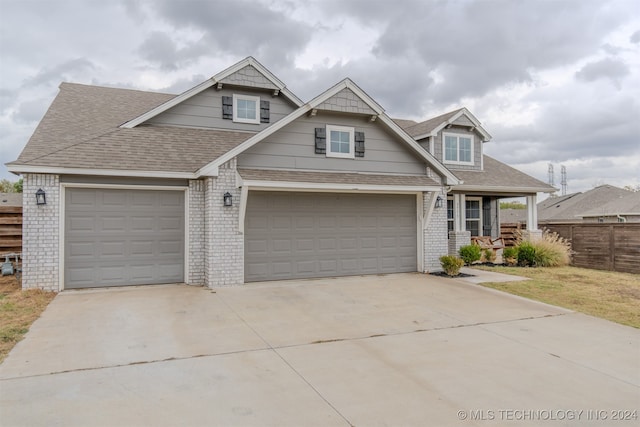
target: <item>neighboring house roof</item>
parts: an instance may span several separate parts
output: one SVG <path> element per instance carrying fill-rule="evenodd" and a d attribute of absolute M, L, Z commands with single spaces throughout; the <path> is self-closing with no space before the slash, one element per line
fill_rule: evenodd
<path fill-rule="evenodd" d="M 556 191 L 555 188 L 543 182 L 486 155 L 483 156 L 484 169 L 480 171 L 470 170 L 455 170 L 454 174 L 464 182 L 460 185 L 454 186 L 454 190 L 470 192 L 479 192 L 488 191 L 500 193 L 532 193 L 543 192 L 550 193 Z"/>
<path fill-rule="evenodd" d="M 538 222 L 566 221 L 574 221 L 581 218 L 584 213 L 594 209 L 594 206 L 601 206 L 607 203 L 629 195 L 630 191 L 609 185 L 601 185 L 583 193 L 576 193 L 559 197 L 550 197 L 544 201 L 538 204 Z"/>
<path fill-rule="evenodd" d="M 399 126 L 406 131 L 407 128 L 417 125 L 418 123 L 413 120 L 395 118 L 391 119 Z"/>
<path fill-rule="evenodd" d="M 491 136 L 481 125 L 478 119 L 465 108 L 460 108 L 425 121 L 403 128 L 407 133 L 417 140 L 419 140 L 431 136 L 436 136 L 438 132 L 455 121 L 462 116 L 466 117 L 472 122 L 475 127 L 475 130 L 483 136 L 483 141 L 485 142 L 490 140 Z M 407 126 L 409 123 L 405 123 Z"/>
<path fill-rule="evenodd" d="M 631 193 L 610 201 L 601 206 L 592 209 L 585 212 L 580 216 L 585 217 L 592 217 L 615 216 L 619 215 L 622 216 L 628 216 L 632 215 L 636 216 L 640 216 L 640 192 L 629 192 Z"/>
<path fill-rule="evenodd" d="M 256 87 L 274 90 L 274 94 L 281 92 L 286 97 L 298 107 L 304 103 L 287 88 L 285 84 L 281 81 L 260 63 L 252 57 L 248 57 L 243 60 L 213 76 L 209 79 L 151 110 L 147 111 L 122 125 L 125 128 L 133 128 L 158 115 L 211 87 L 215 85 L 221 87 L 225 84 L 246 84 L 248 80 L 245 80 L 240 77 L 231 78 L 237 73 L 244 69 L 247 72 L 252 74 L 257 72 L 264 80 L 262 84 Z"/>
<path fill-rule="evenodd" d="M 11 207 L 18 207 L 22 206 L 23 202 L 22 198 L 24 194 L 20 193 L 6 193 L 2 192 L 4 193 L 0 193 L 0 207 L 8 206 Z"/>
<path fill-rule="evenodd" d="M 527 214 L 527 209 L 500 209 L 500 224 L 517 223 L 522 223 L 526 222 Z"/>

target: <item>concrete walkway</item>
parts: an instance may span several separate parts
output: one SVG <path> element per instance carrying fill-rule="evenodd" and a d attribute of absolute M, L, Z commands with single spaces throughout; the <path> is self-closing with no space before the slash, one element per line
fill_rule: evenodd
<path fill-rule="evenodd" d="M 553 425 L 611 425 L 615 411 L 640 410 L 640 334 L 639 330 L 477 286 L 477 280 L 507 280 L 508 276 L 474 270 L 475 278 L 451 279 L 418 274 L 405 274 L 262 283 L 214 290 L 178 285 L 72 291 L 60 293 L 0 367 L 0 421 L 1 425 L 60 426 L 174 426 L 294 426 Z M 616 425 L 635 425 L 635 421 L 620 421 Z"/>

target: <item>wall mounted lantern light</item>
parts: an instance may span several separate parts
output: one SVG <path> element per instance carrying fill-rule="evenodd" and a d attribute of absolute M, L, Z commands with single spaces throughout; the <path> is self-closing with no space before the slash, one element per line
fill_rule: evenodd
<path fill-rule="evenodd" d="M 35 195 L 36 197 L 36 204 L 39 205 L 46 205 L 46 196 L 45 191 L 40 188 L 41 189 L 38 189 Z"/>
<path fill-rule="evenodd" d="M 232 194 L 228 192 L 226 192 L 223 197 L 223 206 L 228 207 L 232 206 Z"/>
<path fill-rule="evenodd" d="M 441 196 L 437 196 L 435 203 L 435 207 L 437 208 L 441 208 L 443 205 L 443 200 Z"/>

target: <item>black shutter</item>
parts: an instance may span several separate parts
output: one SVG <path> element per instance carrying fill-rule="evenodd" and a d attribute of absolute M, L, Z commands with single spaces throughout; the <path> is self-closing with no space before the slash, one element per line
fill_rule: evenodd
<path fill-rule="evenodd" d="M 354 143 L 355 141 L 354 147 L 355 157 L 364 157 L 365 149 L 365 136 L 364 132 L 354 132 Z"/>
<path fill-rule="evenodd" d="M 270 121 L 270 102 L 268 101 L 260 101 L 260 122 L 263 123 L 269 123 Z"/>
<path fill-rule="evenodd" d="M 326 154 L 326 129 L 324 128 L 315 128 L 315 153 L 318 154 Z"/>
<path fill-rule="evenodd" d="M 230 96 L 222 96 L 222 118 L 225 119 L 233 119 L 233 98 Z"/>

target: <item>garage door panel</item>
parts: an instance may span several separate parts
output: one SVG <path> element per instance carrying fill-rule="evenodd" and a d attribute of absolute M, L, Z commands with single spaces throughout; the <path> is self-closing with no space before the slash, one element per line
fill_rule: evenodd
<path fill-rule="evenodd" d="M 365 274 L 398 271 L 413 271 L 417 270 L 416 237 L 416 207 L 415 196 L 408 195 L 250 192 L 248 198 L 245 243 L 245 281 Z M 282 258 L 285 247 L 283 241 L 291 242 L 292 248 L 286 260 Z M 291 219 L 289 226 L 280 219 L 285 216 Z"/>
<path fill-rule="evenodd" d="M 65 192 L 65 288 L 151 284 L 180 282 L 184 280 L 184 191 L 125 190 L 109 189 L 68 188 Z"/>

